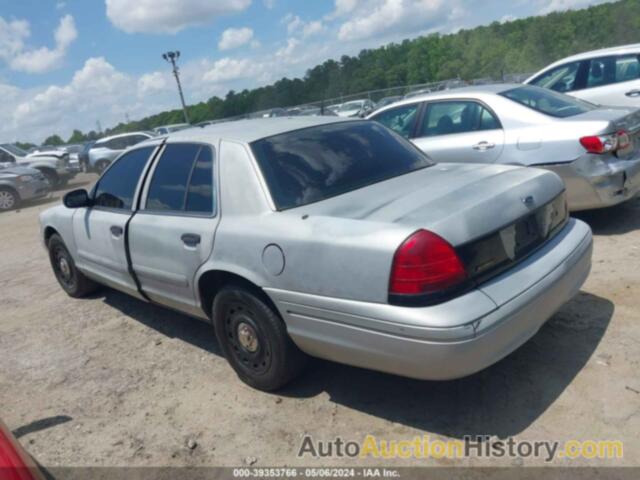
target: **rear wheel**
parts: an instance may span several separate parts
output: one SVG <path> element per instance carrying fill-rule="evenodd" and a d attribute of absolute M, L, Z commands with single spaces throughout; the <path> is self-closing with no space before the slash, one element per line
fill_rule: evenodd
<path fill-rule="evenodd" d="M 83 297 L 97 289 L 99 285 L 87 277 L 76 268 L 75 264 L 62 239 L 58 234 L 53 234 L 48 242 L 49 255 L 51 264 L 55 275 L 60 285 L 67 294 L 72 297 L 77 298 Z"/>
<path fill-rule="evenodd" d="M 20 202 L 18 194 L 13 190 L 9 188 L 0 188 L 0 211 L 7 211 L 18 207 Z"/>
<path fill-rule="evenodd" d="M 241 380 L 252 387 L 264 391 L 273 391 L 283 386 L 299 374 L 306 364 L 306 355 L 298 349 L 288 335 L 284 323 L 277 313 L 271 308 L 259 292 L 241 285 L 230 285 L 222 288 L 215 297 L 212 310 L 217 339 L 226 358 Z"/>

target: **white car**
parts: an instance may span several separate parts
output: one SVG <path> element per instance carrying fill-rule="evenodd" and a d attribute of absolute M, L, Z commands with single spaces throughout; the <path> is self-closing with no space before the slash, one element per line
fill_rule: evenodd
<path fill-rule="evenodd" d="M 355 100 L 344 103 L 336 110 L 336 114 L 341 117 L 363 117 L 370 113 L 374 110 L 374 105 L 372 101 L 367 99 L 363 99 L 359 100 Z"/>
<path fill-rule="evenodd" d="M 524 83 L 547 88 L 598 104 L 610 106 L 622 106 L 640 108 L 640 44 L 634 44 L 598 50 L 579 54 L 557 61 L 529 78 Z"/>

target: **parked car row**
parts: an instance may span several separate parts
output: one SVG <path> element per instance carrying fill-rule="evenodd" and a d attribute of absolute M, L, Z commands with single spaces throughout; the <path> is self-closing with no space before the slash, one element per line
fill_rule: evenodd
<path fill-rule="evenodd" d="M 16 166 L 29 167 L 38 171 L 44 176 L 52 188 L 63 186 L 79 172 L 79 170 L 71 166 L 69 160 L 69 155 L 65 152 L 38 152 L 29 154 L 15 145 L 11 144 L 0 144 L 0 163 L 10 164 Z"/>
<path fill-rule="evenodd" d="M 515 84 L 499 84 L 479 87 L 468 87 L 414 97 L 391 105 L 375 112 L 369 118 L 385 125 L 411 141 L 437 162 L 494 163 L 539 167 L 554 171 L 564 179 L 569 206 L 572 211 L 612 206 L 632 198 L 640 192 L 640 110 L 620 107 L 603 107 L 535 86 Z"/>

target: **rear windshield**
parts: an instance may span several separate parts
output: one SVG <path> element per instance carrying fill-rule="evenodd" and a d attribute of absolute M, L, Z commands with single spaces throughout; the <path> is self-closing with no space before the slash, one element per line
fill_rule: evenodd
<path fill-rule="evenodd" d="M 544 114 L 559 118 L 565 118 L 581 114 L 598 108 L 596 105 L 559 93 L 546 89 L 534 86 L 522 86 L 499 93 L 504 97 Z"/>
<path fill-rule="evenodd" d="M 265 138 L 252 143 L 252 149 L 265 178 L 274 201 L 278 210 L 293 208 L 328 198 L 397 176 L 430 166 L 432 162 L 426 156 L 410 143 L 380 124 L 370 121 L 336 123 L 313 127 Z"/>

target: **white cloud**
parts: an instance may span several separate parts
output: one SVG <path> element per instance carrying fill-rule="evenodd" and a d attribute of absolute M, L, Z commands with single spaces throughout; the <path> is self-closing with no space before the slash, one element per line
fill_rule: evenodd
<path fill-rule="evenodd" d="M 321 33 L 325 30 L 325 26 L 320 20 L 305 22 L 299 16 L 289 13 L 282 19 L 282 23 L 285 23 L 287 27 L 287 31 L 289 35 L 294 35 L 298 34 L 305 38 Z"/>
<path fill-rule="evenodd" d="M 224 14 L 235 13 L 245 10 L 251 4 L 251 0 L 106 0 L 106 13 L 111 22 L 120 29 L 128 33 L 176 33 L 189 26 L 205 24 Z"/>
<path fill-rule="evenodd" d="M 138 80 L 137 87 L 138 96 L 143 97 L 167 89 L 168 83 L 167 75 L 160 72 L 153 72 L 142 75 Z"/>
<path fill-rule="evenodd" d="M 355 41 L 392 33 L 400 31 L 407 34 L 413 32 L 427 30 L 444 22 L 457 2 L 441 0 L 370 0 L 355 2 L 347 2 L 336 0 L 336 11 L 349 12 L 349 18 L 339 27 L 338 38 L 342 41 Z"/>
<path fill-rule="evenodd" d="M 546 14 L 555 11 L 560 11 L 583 8 L 596 4 L 603 3 L 608 3 L 614 0 L 542 0 L 538 0 L 538 2 L 541 6 L 538 13 L 541 14 Z"/>
<path fill-rule="evenodd" d="M 254 33 L 251 28 L 243 27 L 245 28 L 230 28 L 225 30 L 222 34 L 218 44 L 218 48 L 223 51 L 238 48 L 250 42 L 253 38 Z"/>
<path fill-rule="evenodd" d="M 54 33 L 55 47 L 51 49 L 47 47 L 33 48 L 27 47 L 25 42 L 31 35 L 29 22 L 22 20 L 14 20 L 8 23 L 0 16 L 0 57 L 14 70 L 30 73 L 43 73 L 60 67 L 69 47 L 77 37 L 77 32 L 74 19 L 71 15 L 64 15 Z"/>
<path fill-rule="evenodd" d="M 66 6 L 66 2 L 64 1 L 58 1 L 56 4 L 56 9 L 60 10 L 65 8 Z"/>
<path fill-rule="evenodd" d="M 333 12 L 327 17 L 332 18 L 336 18 L 350 13 L 355 9 L 358 4 L 358 0 L 335 0 L 335 8 Z"/>
<path fill-rule="evenodd" d="M 276 57 L 287 59 L 291 58 L 296 48 L 301 42 L 295 38 L 289 38 L 286 45 L 276 51 Z"/>
<path fill-rule="evenodd" d="M 209 65 L 209 67 L 202 76 L 202 81 L 213 83 L 222 83 L 245 78 L 253 77 L 260 73 L 261 65 L 249 59 L 244 59 L 222 58 Z"/>

